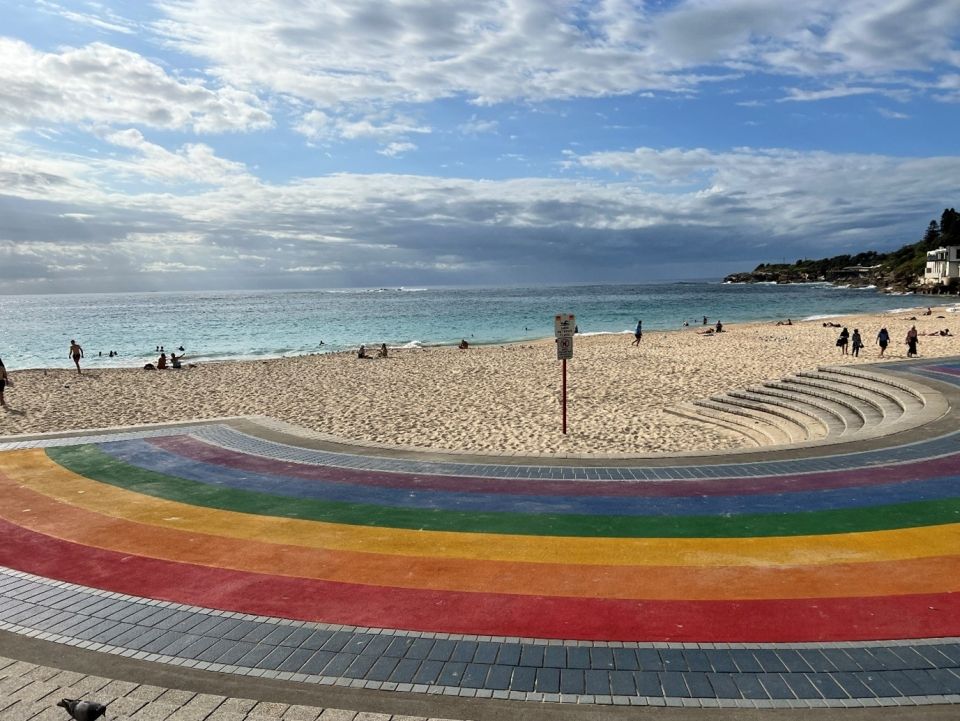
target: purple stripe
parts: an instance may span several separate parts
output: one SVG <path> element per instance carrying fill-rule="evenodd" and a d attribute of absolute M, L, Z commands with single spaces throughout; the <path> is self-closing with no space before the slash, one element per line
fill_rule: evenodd
<path fill-rule="evenodd" d="M 954 455 L 900 465 L 804 474 L 744 478 L 680 480 L 569 481 L 483 478 L 366 471 L 283 461 L 233 451 L 186 436 L 167 436 L 142 439 L 170 452 L 193 460 L 252 472 L 306 479 L 391 488 L 521 495 L 542 495 L 636 497 L 726 496 L 764 493 L 793 492 L 876 485 L 935 478 L 956 474 L 960 456 Z"/>
<path fill-rule="evenodd" d="M 924 370 L 940 373 L 953 376 L 960 376 L 960 368 L 949 366 L 924 366 L 923 369 Z"/>

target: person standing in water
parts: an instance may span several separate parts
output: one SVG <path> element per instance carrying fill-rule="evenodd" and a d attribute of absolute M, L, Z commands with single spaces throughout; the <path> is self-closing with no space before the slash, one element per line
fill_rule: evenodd
<path fill-rule="evenodd" d="M 81 373 L 79 360 L 84 356 L 82 347 L 74 340 L 70 340 L 70 346 L 69 357 L 72 357 L 77 369 L 79 375 Z"/>

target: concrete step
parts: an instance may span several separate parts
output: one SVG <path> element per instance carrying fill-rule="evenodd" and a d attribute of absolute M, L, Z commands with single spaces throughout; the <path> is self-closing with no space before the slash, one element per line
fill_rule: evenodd
<path fill-rule="evenodd" d="M 762 445 L 778 445 L 790 442 L 790 437 L 778 426 L 773 424 L 768 418 L 745 409 L 723 404 L 707 399 L 702 399 L 691 402 L 698 409 L 710 411 L 713 417 L 722 417 L 746 427 L 763 436 L 765 439 Z"/>
<path fill-rule="evenodd" d="M 752 445 L 767 446 L 771 445 L 815 443 L 899 433 L 942 416 L 948 409 L 947 401 L 938 391 L 893 373 L 872 373 L 856 368 L 830 366 L 774 381 L 681 405 L 669 412 L 703 423 L 710 423 L 740 434 Z"/>
<path fill-rule="evenodd" d="M 774 406 L 791 411 L 799 417 L 805 419 L 808 439 L 822 438 L 830 435 L 840 435 L 845 429 L 845 425 L 842 420 L 825 408 L 816 406 L 809 401 L 786 397 L 782 394 L 768 393 L 761 387 L 750 387 L 745 390 L 727 392 L 729 396 L 756 403 Z"/>
<path fill-rule="evenodd" d="M 847 403 L 853 407 L 863 417 L 865 430 L 879 425 L 884 421 L 887 404 L 883 404 L 870 395 L 841 383 L 805 377 L 801 375 L 796 375 L 782 380 L 794 388 L 817 395 L 821 397 Z"/>
<path fill-rule="evenodd" d="M 904 384 L 889 376 L 883 376 L 840 367 L 819 367 L 818 372 L 830 378 L 853 384 L 866 390 L 871 390 L 886 396 L 900 405 L 904 412 L 913 412 L 922 409 L 926 406 L 926 398 L 917 389 Z"/>
<path fill-rule="evenodd" d="M 686 402 L 665 409 L 666 412 L 698 423 L 713 425 L 734 433 L 744 438 L 748 446 L 761 447 L 776 444 L 775 440 L 761 429 L 757 427 L 757 423 L 744 416 L 731 414 L 724 411 L 717 411 L 707 407 L 695 405 L 691 402 Z"/>
<path fill-rule="evenodd" d="M 864 418 L 852 407 L 844 403 L 803 392 L 790 384 L 775 381 L 749 388 L 752 392 L 773 397 L 778 397 L 797 403 L 806 404 L 820 411 L 824 420 L 830 427 L 829 435 L 850 435 L 860 430 L 864 424 Z"/>
<path fill-rule="evenodd" d="M 821 382 L 825 382 L 844 392 L 853 392 L 867 399 L 883 413 L 883 423 L 895 422 L 903 416 L 905 409 L 902 402 L 890 393 L 882 389 L 868 387 L 864 381 L 853 382 L 848 377 L 837 374 L 831 374 L 819 372 L 804 372 L 796 375 L 804 378 L 808 378 Z"/>
<path fill-rule="evenodd" d="M 693 401 L 697 405 L 711 407 L 717 410 L 744 415 L 768 426 L 768 432 L 774 436 L 779 436 L 778 443 L 794 443 L 803 441 L 808 439 L 805 424 L 788 411 L 763 404 L 738 399 L 725 395 L 712 397 L 708 400 Z"/>

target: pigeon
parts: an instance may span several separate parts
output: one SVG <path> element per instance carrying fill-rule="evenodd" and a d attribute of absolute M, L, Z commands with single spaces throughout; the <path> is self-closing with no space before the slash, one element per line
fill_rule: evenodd
<path fill-rule="evenodd" d="M 65 708 L 74 721 L 93 721 L 106 714 L 106 706 L 99 703 L 90 701 L 73 699 L 62 699 L 56 706 Z"/>

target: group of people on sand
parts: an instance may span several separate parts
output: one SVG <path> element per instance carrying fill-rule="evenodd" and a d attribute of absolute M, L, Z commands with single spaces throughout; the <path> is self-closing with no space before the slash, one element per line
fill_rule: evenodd
<path fill-rule="evenodd" d="M 371 359 L 375 357 L 367 353 L 365 345 L 360 345 L 357 355 L 358 359 Z M 382 343 L 376 354 L 375 358 L 388 358 L 388 350 L 386 344 Z"/>
<path fill-rule="evenodd" d="M 182 345 L 177 349 L 181 353 L 179 356 L 172 350 L 169 355 L 169 364 L 167 354 L 162 345 L 156 347 L 155 352 L 159 351 L 160 354 L 156 363 L 148 363 L 144 365 L 144 370 L 182 369 L 182 361 L 185 356 L 185 349 Z"/>
<path fill-rule="evenodd" d="M 715 325 L 704 330 L 697 331 L 697 334 L 704 335 L 711 335 L 723 332 L 723 324 L 718 320 Z M 633 346 L 637 346 L 641 343 L 643 334 L 642 327 L 643 319 L 638 319 L 636 328 L 634 334 L 634 339 L 631 345 Z M 705 315 L 703 318 L 703 325 L 707 324 L 708 319 Z M 684 321 L 684 327 L 689 327 L 689 322 Z"/>
<path fill-rule="evenodd" d="M 849 353 L 858 358 L 860 350 L 865 347 L 859 329 L 855 328 L 852 335 L 852 337 L 845 326 L 841 331 L 835 345 L 840 349 L 843 355 L 848 355 L 848 345 L 851 346 Z M 878 343 L 881 347 L 881 356 L 887 345 L 880 340 L 878 335 Z M 881 335 L 885 330 L 884 328 Z"/>
<path fill-rule="evenodd" d="M 850 349 L 849 354 L 858 357 L 861 349 L 865 347 L 859 329 L 854 329 L 852 336 L 846 327 L 843 327 L 836 341 L 836 345 L 844 356 L 848 354 L 848 345 Z M 907 331 L 904 341 L 907 346 L 907 357 L 918 357 L 918 343 L 919 333 L 914 325 Z M 877 335 L 876 342 L 880 349 L 879 357 L 883 358 L 886 350 L 890 343 L 892 337 L 886 327 L 882 327 Z M 941 336 L 945 337 L 951 335 L 949 329 L 945 329 L 926 334 L 932 336 Z"/>
<path fill-rule="evenodd" d="M 168 362 L 168 357 L 162 345 L 155 348 L 160 354 L 156 364 L 148 363 L 144 365 L 144 370 L 161 370 L 169 368 L 178 369 L 182 368 L 182 361 L 185 355 L 185 348 L 181 345 L 178 349 L 180 353 L 179 357 L 175 352 L 171 351 L 169 355 L 169 365 Z M 80 360 L 85 357 L 83 348 L 73 339 L 71 339 L 68 356 L 72 359 L 76 367 L 78 374 L 82 374 Z M 108 352 L 108 357 L 112 358 L 120 356 L 118 352 L 112 350 Z M 102 351 L 97 355 L 102 357 Z"/>

